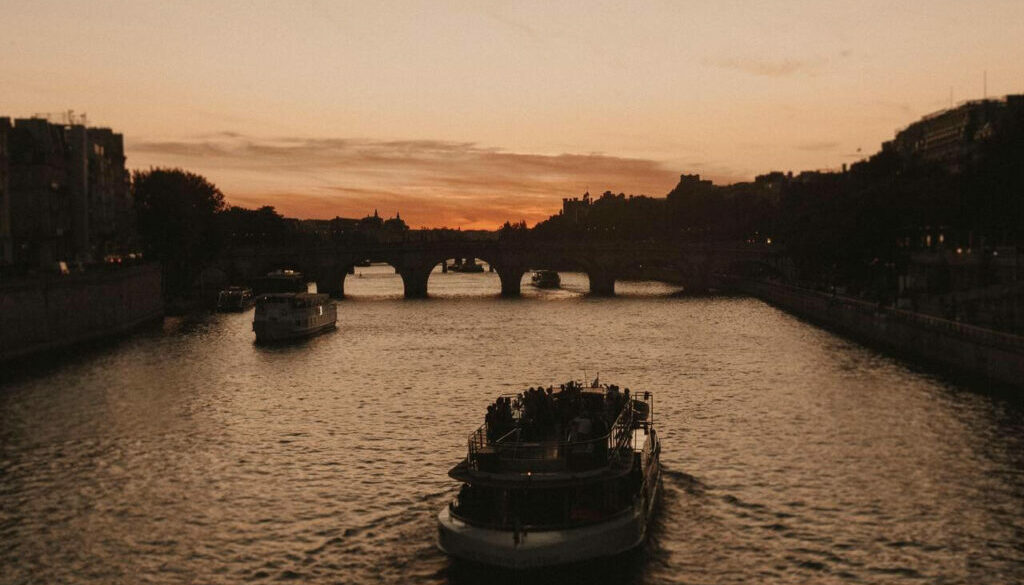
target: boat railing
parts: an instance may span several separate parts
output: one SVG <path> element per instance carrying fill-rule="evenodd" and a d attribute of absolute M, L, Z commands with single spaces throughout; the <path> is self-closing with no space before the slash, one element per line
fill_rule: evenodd
<path fill-rule="evenodd" d="M 479 471 L 506 472 L 557 471 L 578 471 L 631 464 L 633 453 L 633 429 L 638 425 L 647 424 L 646 416 L 638 416 L 636 408 L 637 401 L 646 404 L 647 394 L 642 402 L 639 398 L 630 400 L 622 409 L 607 433 L 594 438 L 565 440 L 560 439 L 527 441 L 521 440 L 523 429 L 517 426 L 493 439 L 489 439 L 494 433 L 505 429 L 489 429 L 488 424 L 483 424 L 468 437 L 468 463 L 472 469 Z"/>

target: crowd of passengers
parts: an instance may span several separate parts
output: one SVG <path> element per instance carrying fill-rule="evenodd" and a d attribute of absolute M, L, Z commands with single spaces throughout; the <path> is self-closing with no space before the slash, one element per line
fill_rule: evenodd
<path fill-rule="evenodd" d="M 619 386 L 609 385 L 603 387 L 604 393 L 593 392 L 594 386 L 586 393 L 581 383 L 569 382 L 556 389 L 552 386 L 545 388 L 541 386 L 530 388 L 514 397 L 499 397 L 496 402 L 488 406 L 485 418 L 488 441 L 492 443 L 510 439 L 521 441 L 582 441 L 606 436 L 622 409 L 631 400 L 628 387 L 621 392 Z"/>

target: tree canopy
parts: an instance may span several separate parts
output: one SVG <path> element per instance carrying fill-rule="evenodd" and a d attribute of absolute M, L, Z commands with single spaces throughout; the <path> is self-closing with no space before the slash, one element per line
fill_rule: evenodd
<path fill-rule="evenodd" d="M 224 197 L 221 191 L 204 177 L 176 168 L 152 168 L 146 171 L 134 171 L 132 178 L 132 190 L 136 206 L 138 227 L 144 251 L 148 258 L 159 260 L 164 266 L 165 289 L 171 294 L 183 291 L 190 286 L 206 263 L 216 255 L 222 243 L 216 215 L 225 208 Z"/>

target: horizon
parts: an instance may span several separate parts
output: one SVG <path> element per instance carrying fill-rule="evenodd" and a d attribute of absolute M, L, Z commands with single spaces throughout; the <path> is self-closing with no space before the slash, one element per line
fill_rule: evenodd
<path fill-rule="evenodd" d="M 128 168 L 178 167 L 204 176 L 223 191 L 229 204 L 250 207 L 270 205 L 286 216 L 301 218 L 363 217 L 374 208 L 389 217 L 400 211 L 410 226 L 493 230 L 507 220 L 535 223 L 558 212 L 562 198 L 606 191 L 664 197 L 684 174 L 696 173 L 719 184 L 742 182 L 768 172 L 834 169 L 872 155 L 901 128 L 923 116 L 964 101 L 1020 93 L 1024 67 L 1016 57 L 1024 28 L 1024 5 L 992 0 L 973 6 L 969 20 L 958 2 L 935 2 L 925 10 L 909 5 L 788 2 L 771 6 L 654 4 L 639 10 L 608 4 L 449 4 L 253 6 L 245 3 L 153 5 L 118 2 L 89 5 L 50 1 L 8 8 L 8 59 L 0 65 L 0 82 L 9 89 L 0 105 L 12 118 L 72 108 L 89 116 L 89 125 L 109 127 L 124 135 Z M 53 35 L 36 34 L 42 22 Z"/>

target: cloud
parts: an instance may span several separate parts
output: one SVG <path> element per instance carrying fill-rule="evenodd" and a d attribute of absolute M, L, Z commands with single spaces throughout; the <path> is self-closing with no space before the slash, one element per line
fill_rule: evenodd
<path fill-rule="evenodd" d="M 709 58 L 704 60 L 705 65 L 742 72 L 753 75 L 769 77 L 787 77 L 802 73 L 813 73 L 814 63 L 804 61 L 787 59 L 777 60 L 757 58 L 747 58 L 725 57 L 723 58 Z"/>
<path fill-rule="evenodd" d="M 818 141 L 816 142 L 808 142 L 796 144 L 794 147 L 799 150 L 808 151 L 828 151 L 836 149 L 840 144 L 839 142 L 831 141 Z"/>
<path fill-rule="evenodd" d="M 362 217 L 376 208 L 389 215 L 397 210 L 413 226 L 495 227 L 507 220 L 537 222 L 558 211 L 563 197 L 577 196 L 585 189 L 663 196 L 675 185 L 678 175 L 655 160 L 612 156 L 600 153 L 552 155 L 510 152 L 469 142 L 430 140 L 375 140 L 359 138 L 316 138 L 294 137 L 260 138 L 225 131 L 184 140 L 134 142 L 127 145 L 130 159 L 158 166 L 178 166 L 203 174 L 221 187 L 230 203 L 248 206 L 273 205 L 284 214 L 301 217 Z"/>

